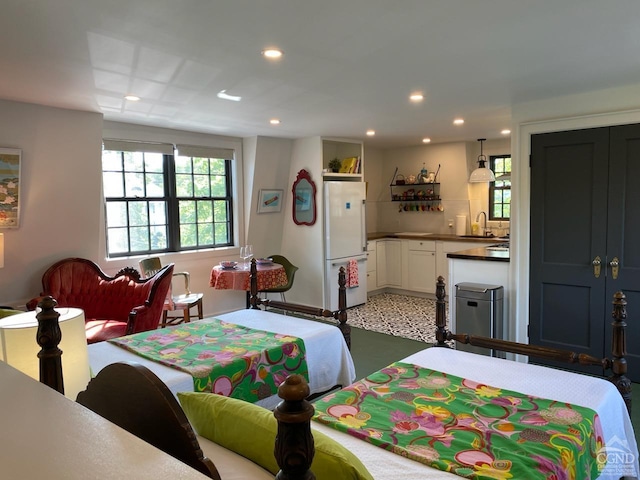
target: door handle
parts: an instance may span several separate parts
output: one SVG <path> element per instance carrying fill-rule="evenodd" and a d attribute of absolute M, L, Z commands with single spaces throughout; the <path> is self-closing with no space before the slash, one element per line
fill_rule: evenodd
<path fill-rule="evenodd" d="M 597 255 L 592 261 L 594 277 L 599 278 L 601 271 L 601 258 Z"/>
<path fill-rule="evenodd" d="M 609 261 L 609 264 L 611 267 L 612 278 L 615 280 L 618 276 L 619 270 L 619 259 L 615 256 L 610 263 Z"/>

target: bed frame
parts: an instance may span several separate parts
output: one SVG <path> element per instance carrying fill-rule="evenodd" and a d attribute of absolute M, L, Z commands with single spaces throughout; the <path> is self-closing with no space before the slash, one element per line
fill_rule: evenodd
<path fill-rule="evenodd" d="M 604 358 L 600 359 L 587 355 L 565 350 L 548 348 L 509 341 L 466 334 L 456 334 L 447 329 L 446 320 L 445 284 L 443 276 L 439 276 L 436 285 L 436 343 L 433 347 L 452 348 L 447 342 L 456 341 L 466 344 L 544 359 L 555 360 L 571 364 L 592 365 L 602 366 L 604 372 L 611 369 L 612 373 L 608 378 L 618 389 L 630 414 L 632 405 L 631 392 L 631 381 L 626 377 L 627 367 L 625 356 L 626 352 L 626 298 L 623 292 L 616 292 L 613 297 L 613 320 L 612 359 Z M 279 424 L 275 450 L 276 459 L 282 471 L 276 479 L 287 480 L 308 480 L 313 478 L 308 470 L 301 470 L 302 465 L 310 466 L 313 458 L 313 448 L 306 450 L 297 445 L 314 445 L 307 419 L 311 417 L 306 413 L 310 405 L 285 399 L 279 406 L 275 414 Z M 300 424 L 281 419 L 280 409 L 290 414 L 300 413 Z M 291 464 L 286 453 L 290 447 L 288 443 L 291 438 L 292 448 L 297 448 L 295 459 L 297 463 Z M 302 377 L 290 379 L 294 383 L 305 382 Z"/>
<path fill-rule="evenodd" d="M 626 350 L 626 296 L 618 291 L 613 298 L 613 323 L 612 359 L 604 358 L 600 359 L 570 351 L 540 347 L 503 340 L 464 334 L 455 334 L 446 328 L 445 284 L 443 277 L 439 277 L 436 286 L 436 347 L 451 348 L 447 342 L 456 341 L 466 344 L 539 358 L 588 365 L 599 365 L 605 370 L 611 369 L 613 373 L 608 379 L 616 386 L 630 412 L 631 406 L 631 382 L 626 376 L 627 367 L 625 358 Z M 278 431 L 275 441 L 274 455 L 281 470 L 275 480 L 313 480 L 316 476 L 309 470 L 314 454 L 313 439 L 310 426 L 310 420 L 314 411 L 313 406 L 306 399 L 310 391 L 304 378 L 298 375 L 292 375 L 279 387 L 278 394 L 283 400 L 276 408 L 274 414 L 278 422 Z M 159 402 L 171 404 L 171 408 L 177 408 L 180 412 L 170 415 L 177 424 L 176 428 L 186 433 L 191 452 L 179 458 L 203 472 L 209 468 L 209 460 L 205 460 L 189 424 L 184 422 L 184 414 L 171 394 L 160 393 L 166 386 L 158 378 L 156 383 L 145 371 L 141 373 L 155 383 L 153 389 L 159 392 Z M 49 297 L 42 302 L 42 310 L 37 316 L 40 326 L 37 336 L 38 342 L 43 348 L 39 355 L 42 364 L 47 359 L 59 360 L 58 348 L 59 336 L 56 332 L 58 314 L 54 311 L 55 301 Z M 126 399 L 131 382 L 121 382 L 122 370 L 110 375 L 105 367 L 91 383 L 86 391 L 97 390 L 100 398 L 103 390 L 93 386 L 99 377 L 109 385 L 106 390 Z M 287 303 L 257 299 L 255 265 L 252 261 L 252 292 L 251 299 L 252 309 L 260 305 L 281 308 L 290 307 Z M 338 319 L 343 327 L 349 328 L 341 315 L 345 309 L 333 312 L 301 306 L 294 311 Z M 41 367 L 41 381 L 57 389 L 61 384 L 62 377 L 47 377 L 50 369 Z M 143 437 L 156 446 L 159 441 L 152 435 Z M 341 269 L 340 286 L 344 289 L 344 269 Z M 145 408 L 149 408 L 150 400 L 145 402 Z M 157 423 L 144 421 L 145 425 Z M 61 373 L 61 368 L 53 369 Z M 217 478 L 213 472 L 210 477 Z"/>
<path fill-rule="evenodd" d="M 632 393 L 631 381 L 626 375 L 627 371 L 626 352 L 626 297 L 623 292 L 617 292 L 613 295 L 612 330 L 612 358 L 599 358 L 562 349 L 556 349 L 485 337 L 466 334 L 456 334 L 447 329 L 446 320 L 445 283 L 443 276 L 438 276 L 436 286 L 436 347 L 450 347 L 446 342 L 454 341 L 474 346 L 498 350 L 504 352 L 525 355 L 536 358 L 572 364 L 599 366 L 603 368 L 603 375 L 610 369 L 612 373 L 607 379 L 615 385 L 625 402 L 627 409 L 631 414 L 632 400 Z"/>
<path fill-rule="evenodd" d="M 270 308 L 312 316 L 326 318 L 332 318 L 338 321 L 337 326 L 342 333 L 349 349 L 351 349 L 351 327 L 347 323 L 346 281 L 346 272 L 344 267 L 340 267 L 338 277 L 339 292 L 338 295 L 338 310 L 334 311 L 315 307 L 271 300 L 265 298 L 261 299 L 258 295 L 257 278 L 257 266 L 255 258 L 251 259 L 250 274 L 250 296 L 249 303 L 251 309 L 259 309 L 261 305 L 266 309 Z"/>

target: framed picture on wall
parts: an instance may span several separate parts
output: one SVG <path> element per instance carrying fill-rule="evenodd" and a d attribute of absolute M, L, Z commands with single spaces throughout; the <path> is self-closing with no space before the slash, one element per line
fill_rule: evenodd
<path fill-rule="evenodd" d="M 257 213 L 269 213 L 280 212 L 282 208 L 283 196 L 283 190 L 279 189 L 261 189 L 259 192 Z"/>
<path fill-rule="evenodd" d="M 0 148 L 0 228 L 15 228 L 19 227 L 20 178 L 21 150 L 17 149 L 4 148 Z"/>

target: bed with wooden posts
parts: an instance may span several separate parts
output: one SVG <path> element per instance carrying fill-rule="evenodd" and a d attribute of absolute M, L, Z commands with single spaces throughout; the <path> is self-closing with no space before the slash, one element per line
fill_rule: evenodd
<path fill-rule="evenodd" d="M 273 408 L 279 400 L 276 394 L 277 385 L 294 369 L 307 370 L 311 394 L 319 394 L 334 388 L 347 385 L 355 379 L 355 370 L 349 350 L 350 328 L 347 322 L 344 270 L 339 273 L 338 284 L 340 302 L 339 309 L 335 311 L 288 303 L 265 300 L 258 298 L 256 264 L 254 258 L 251 263 L 251 307 L 188 323 L 100 343 L 89 345 L 89 359 L 94 375 L 106 366 L 117 361 L 138 362 L 148 367 L 176 394 L 181 391 L 211 391 L 257 403 L 267 408 Z M 294 314 L 313 315 L 327 320 L 322 322 L 294 316 Z M 216 342 L 221 346 L 219 351 L 211 352 L 212 346 Z M 242 369 L 240 373 L 231 366 L 225 366 L 230 362 Z M 273 343 L 281 350 L 274 353 Z M 224 365 L 227 370 L 221 370 L 220 365 Z"/>
<path fill-rule="evenodd" d="M 278 389 L 282 400 L 274 413 L 276 426 L 265 441 L 273 445 L 279 480 L 309 480 L 314 478 L 314 437 L 317 457 L 319 440 L 323 440 L 320 454 L 324 454 L 326 436 L 340 446 L 367 470 L 362 475 L 343 475 L 333 478 L 382 479 L 454 479 L 464 475 L 473 478 L 529 479 L 538 478 L 584 478 L 613 479 L 638 477 L 638 448 L 629 417 L 631 390 L 626 374 L 625 352 L 626 298 L 620 291 L 613 297 L 613 354 L 611 359 L 596 359 L 554 349 L 541 349 L 513 342 L 453 333 L 446 328 L 444 280 L 440 277 L 437 286 L 437 345 L 412 355 L 312 404 L 307 401 L 308 387 L 301 377 L 293 375 Z M 184 411 L 178 407 L 173 396 L 165 391 L 163 402 L 169 398 L 182 421 L 177 423 L 187 434 L 199 460 L 209 456 L 214 465 L 225 465 L 210 477 L 228 480 L 239 478 L 268 479 L 274 476 L 274 467 L 258 455 L 259 446 L 233 461 L 234 453 L 211 441 L 210 427 L 221 421 L 212 410 L 204 414 L 193 407 L 193 401 L 200 402 L 220 396 L 191 393 L 180 399 Z M 448 388 L 457 376 L 462 379 L 456 390 L 475 390 L 479 394 L 466 405 L 468 410 L 456 415 L 456 427 L 477 434 L 472 448 L 460 451 L 447 472 L 431 466 L 421 453 L 430 452 L 438 461 L 436 443 L 449 443 L 455 432 L 438 428 L 448 425 L 451 392 Z M 456 350 L 449 346 L 450 340 L 535 357 L 599 365 L 613 372 L 608 379 Z M 534 443 L 562 451 L 558 461 L 552 462 L 542 455 L 525 453 L 521 459 L 532 458 L 535 466 L 523 473 L 522 466 L 498 456 L 492 460 L 483 449 L 484 443 L 501 432 L 512 441 L 503 451 L 519 453 L 525 443 Z M 381 398 L 392 406 L 391 423 L 375 426 L 369 425 L 362 392 L 368 396 Z M 396 437 L 422 429 L 413 449 L 396 448 L 382 442 L 383 448 L 372 444 L 372 439 L 381 438 L 390 425 Z M 582 462 L 579 466 L 573 455 L 561 443 L 575 441 L 575 437 L 597 462 L 588 475 Z M 125 398 L 129 387 L 118 385 L 120 375 L 113 375 L 107 369 L 89 384 L 88 393 L 103 381 Z M 252 417 L 258 417 L 260 407 L 240 401 L 243 406 L 257 410 L 242 413 L 249 429 L 244 439 L 251 444 L 258 441 L 260 428 L 251 429 Z M 523 423 L 505 421 L 496 411 L 517 409 L 526 404 Z M 395 400 L 406 402 L 412 396 L 415 408 L 413 417 L 407 418 L 396 412 Z M 386 378 L 409 372 L 403 389 L 395 392 L 387 387 Z M 329 417 L 346 424 L 352 434 L 339 431 L 326 424 Z M 470 415 L 480 409 L 484 412 L 481 420 Z M 421 402 L 426 396 L 436 400 L 431 404 Z M 96 387 L 97 397 L 103 397 L 102 391 Z M 241 419 L 234 427 L 243 429 Z M 578 421 L 587 420 L 590 429 Z M 246 456 L 260 464 L 248 463 Z M 185 411 L 190 424 L 184 422 Z M 316 478 L 329 478 L 324 473 Z M 424 393 L 425 381 L 429 394 Z M 590 436 L 595 430 L 597 438 Z"/>

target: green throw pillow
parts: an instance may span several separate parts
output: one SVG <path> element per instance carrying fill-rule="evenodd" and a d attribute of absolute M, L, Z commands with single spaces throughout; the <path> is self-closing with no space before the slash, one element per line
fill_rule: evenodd
<path fill-rule="evenodd" d="M 18 310 L 14 310 L 10 308 L 0 308 L 0 318 L 2 318 L 22 313 L 25 313 L 23 312 Z"/>
<path fill-rule="evenodd" d="M 275 475 L 280 470 L 274 458 L 274 444 L 277 431 L 277 422 L 272 412 L 262 407 L 244 401 L 210 393 L 192 392 L 182 392 L 177 394 L 181 405 L 196 432 L 200 435 L 251 460 Z M 319 432 L 313 431 L 315 451 L 311 469 L 318 480 L 374 480 L 371 475 L 357 457 L 334 440 Z"/>

